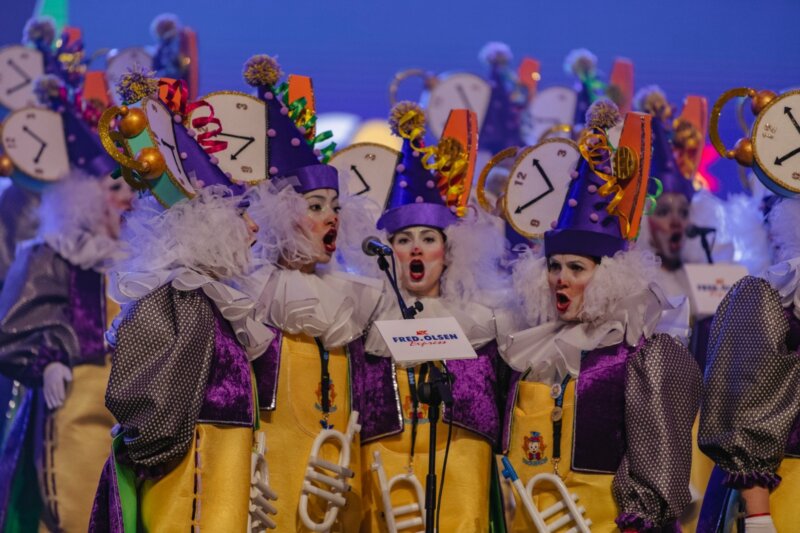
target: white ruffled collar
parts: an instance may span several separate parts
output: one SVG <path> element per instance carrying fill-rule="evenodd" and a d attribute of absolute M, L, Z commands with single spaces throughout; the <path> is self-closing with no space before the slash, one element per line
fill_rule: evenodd
<path fill-rule="evenodd" d="M 786 261 L 781 262 L 768 268 L 764 275 L 769 284 L 778 292 L 781 298 L 781 302 L 784 307 L 794 306 L 793 312 L 798 319 L 800 319 L 800 256 Z"/>
<path fill-rule="evenodd" d="M 251 294 L 257 302 L 259 320 L 291 334 L 301 333 L 320 339 L 328 349 L 343 346 L 363 335 L 381 299 L 384 284 L 373 279 L 342 272 L 311 274 L 270 265 L 262 268 L 243 282 L 243 290 Z"/>
<path fill-rule="evenodd" d="M 156 289 L 169 283 L 175 288 L 182 291 L 192 291 L 200 288 L 215 305 L 221 314 L 231 325 L 238 340 L 246 350 L 249 358 L 253 360 L 263 354 L 275 336 L 269 328 L 256 319 L 256 307 L 254 301 L 246 294 L 222 281 L 217 280 L 188 268 L 182 267 L 172 270 L 165 270 L 150 272 L 113 272 L 109 290 L 111 297 L 122 305 L 137 301 Z"/>
<path fill-rule="evenodd" d="M 689 334 L 689 307 L 687 298 L 668 298 L 657 284 L 651 283 L 648 288 L 624 299 L 616 307 L 614 313 L 605 320 L 598 323 L 550 321 L 503 338 L 504 355 L 508 364 L 517 371 L 524 372 L 531 369 L 525 380 L 551 384 L 559 382 L 568 374 L 577 377 L 583 352 L 623 343 L 634 347 L 642 337 L 648 338 L 655 333 L 665 333 L 678 338 L 685 343 Z"/>
<path fill-rule="evenodd" d="M 498 337 L 498 321 L 496 321 L 495 313 L 491 308 L 475 302 L 456 302 L 441 298 L 423 298 L 418 300 L 423 304 L 423 309 L 417 316 L 421 318 L 432 318 L 451 317 L 455 318 L 469 340 L 473 348 L 477 350 L 481 348 Z M 383 357 L 392 357 L 377 328 L 371 327 L 365 342 L 365 349 L 368 353 Z M 393 293 L 386 292 L 384 305 L 376 320 L 398 320 L 402 317 Z M 415 301 L 409 298 L 407 304 Z"/>
<path fill-rule="evenodd" d="M 83 269 L 104 272 L 111 261 L 121 258 L 123 254 L 122 247 L 118 240 L 102 234 L 96 234 L 86 231 L 73 231 L 68 233 L 47 233 L 41 236 L 41 240 L 70 263 Z"/>

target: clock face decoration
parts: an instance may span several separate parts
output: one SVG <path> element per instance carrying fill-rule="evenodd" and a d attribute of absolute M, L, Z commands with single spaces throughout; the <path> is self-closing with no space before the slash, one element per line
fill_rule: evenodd
<path fill-rule="evenodd" d="M 225 173 L 229 173 L 233 181 L 244 183 L 255 183 L 268 178 L 266 165 L 267 151 L 266 133 L 268 128 L 266 117 L 266 106 L 264 102 L 245 93 L 223 91 L 210 94 L 202 98 L 213 107 L 215 117 L 220 121 L 222 131 L 217 138 L 227 142 L 227 148 L 214 154 L 219 160 L 219 166 Z M 189 120 L 208 115 L 208 107 L 198 107 L 189 115 Z M 210 128 L 217 128 L 213 123 L 196 129 L 198 134 L 204 133 Z"/>
<path fill-rule="evenodd" d="M 506 187 L 505 202 L 506 219 L 517 232 L 529 238 L 541 238 L 545 232 L 551 228 L 551 223 L 558 218 L 566 196 L 571 178 L 571 172 L 575 170 L 580 157 L 580 153 L 576 144 L 569 139 L 548 139 L 537 145 L 523 150 L 519 155 L 510 173 Z"/>
<path fill-rule="evenodd" d="M 171 181 L 189 197 L 194 195 L 195 188 L 184 170 L 175 134 L 173 117 L 169 110 L 159 101 L 152 99 L 147 99 L 143 106 L 147 118 L 148 130 L 153 146 L 157 147 L 163 155 L 166 165 L 166 171 Z"/>
<path fill-rule="evenodd" d="M 433 136 L 437 139 L 441 137 L 445 125 L 452 109 L 465 109 L 475 112 L 477 119 L 478 130 L 480 130 L 487 112 L 491 95 L 491 88 L 489 84 L 477 75 L 466 73 L 455 73 L 440 79 L 427 96 L 423 103 L 426 113 L 427 123 Z"/>
<path fill-rule="evenodd" d="M 341 176 L 348 176 L 347 189 L 351 196 L 364 196 L 373 201 L 382 210 L 386 202 L 391 186 L 393 176 L 400 156 L 400 152 L 376 143 L 358 143 L 350 146 L 334 154 L 329 163 L 336 168 Z"/>
<path fill-rule="evenodd" d="M 117 106 L 122 104 L 121 98 L 117 93 L 115 89 L 123 75 L 127 74 L 134 67 L 151 71 L 153 61 L 151 56 L 144 48 L 138 47 L 133 47 L 120 50 L 114 50 L 109 54 L 105 71 L 106 79 L 111 90 L 111 98 Z"/>
<path fill-rule="evenodd" d="M 753 127 L 751 138 L 755 163 L 753 167 L 763 183 L 775 192 L 786 195 L 787 190 L 792 197 L 800 192 L 800 90 L 786 92 L 772 100 L 759 114 Z"/>
<path fill-rule="evenodd" d="M 44 63 L 42 55 L 39 51 L 22 45 L 13 45 L 0 49 L 0 105 L 9 109 L 14 110 L 38 104 L 33 90 L 35 79 L 44 74 Z"/>
<path fill-rule="evenodd" d="M 575 109 L 577 102 L 577 95 L 575 91 L 567 87 L 555 86 L 539 91 L 529 105 L 527 110 L 530 118 L 530 123 L 525 135 L 527 142 L 534 144 L 542 141 L 542 136 L 555 126 L 562 125 L 573 125 Z M 570 133 L 562 133 L 564 137 L 569 137 Z"/>
<path fill-rule="evenodd" d="M 70 170 L 69 159 L 61 114 L 49 110 L 37 108 L 25 108 L 16 111 L 7 117 L 3 124 L 1 141 L 3 149 L 20 171 L 37 180 L 48 182 L 56 181 L 66 175 Z"/>

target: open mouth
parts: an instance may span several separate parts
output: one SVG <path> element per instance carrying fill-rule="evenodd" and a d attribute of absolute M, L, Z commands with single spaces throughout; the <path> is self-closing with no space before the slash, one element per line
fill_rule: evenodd
<path fill-rule="evenodd" d="M 425 271 L 424 263 L 420 259 L 415 259 L 410 262 L 409 267 L 409 272 L 410 278 L 414 281 L 419 281 L 424 277 Z"/>
<path fill-rule="evenodd" d="M 326 233 L 323 239 L 324 248 L 327 253 L 331 254 L 336 251 L 336 244 L 337 232 L 335 229 L 331 229 L 330 231 Z"/>
<path fill-rule="evenodd" d="M 682 243 L 683 238 L 683 234 L 679 232 L 675 232 L 670 235 L 669 241 L 669 245 L 670 251 L 675 252 L 679 251 Z"/>
<path fill-rule="evenodd" d="M 556 295 L 556 305 L 557 311 L 561 314 L 565 313 L 568 309 L 570 305 L 571 301 L 569 297 L 565 294 L 557 291 Z"/>

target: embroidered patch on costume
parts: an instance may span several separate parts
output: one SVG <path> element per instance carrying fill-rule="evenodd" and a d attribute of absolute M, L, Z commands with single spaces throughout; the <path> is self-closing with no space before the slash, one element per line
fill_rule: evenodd
<path fill-rule="evenodd" d="M 412 424 L 413 409 L 412 400 L 410 395 L 406 395 L 403 407 L 403 418 L 405 424 Z M 417 424 L 425 424 L 429 423 L 428 414 L 428 407 L 426 404 L 420 403 L 417 410 Z"/>
<path fill-rule="evenodd" d="M 547 463 L 548 458 L 543 454 L 547 447 L 541 434 L 536 431 L 531 431 L 529 436 L 524 436 L 522 449 L 524 453 L 523 463 L 530 466 L 537 466 Z"/>
<path fill-rule="evenodd" d="M 329 407 L 330 405 L 329 413 L 333 413 L 337 411 L 337 407 L 335 402 L 337 395 L 335 391 L 335 387 L 333 381 L 331 381 L 329 389 Z M 314 406 L 318 411 L 322 412 L 322 386 L 321 382 L 319 382 L 317 388 L 315 392 L 316 400 Z"/>

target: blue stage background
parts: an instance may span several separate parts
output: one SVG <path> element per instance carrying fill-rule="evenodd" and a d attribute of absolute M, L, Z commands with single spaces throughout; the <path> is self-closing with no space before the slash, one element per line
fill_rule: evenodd
<path fill-rule="evenodd" d="M 571 82 L 562 69 L 563 58 L 572 48 L 587 47 L 600 58 L 599 67 L 607 72 L 615 55 L 634 60 L 637 87 L 658 83 L 674 103 L 690 92 L 707 96 L 711 103 L 725 89 L 741 85 L 778 90 L 798 85 L 800 3 L 796 0 L 706 0 L 661 2 L 641 0 L 610 0 L 604 3 L 581 0 L 445 1 L 321 1 L 227 0 L 115 1 L 72 0 L 69 7 L 69 23 L 83 28 L 87 49 L 153 44 L 148 25 L 156 14 L 171 10 L 200 34 L 201 94 L 218 89 L 246 89 L 240 75 L 242 63 L 253 53 L 277 54 L 285 71 L 313 76 L 319 112 L 340 111 L 355 113 L 365 118 L 385 116 L 388 110 L 387 86 L 395 72 L 414 66 L 432 71 L 465 70 L 484 73 L 476 54 L 488 39 L 508 42 L 517 57 L 528 54 L 543 62 L 541 86 Z M 0 44 L 18 43 L 24 22 L 34 10 L 34 0 L 4 0 L 0 22 Z M 722 161 L 711 167 L 727 191 L 739 189 L 733 162 Z M 741 134 L 729 112 L 723 121 L 723 135 L 730 145 Z M 402 96 L 416 98 L 420 86 L 409 83 Z"/>

